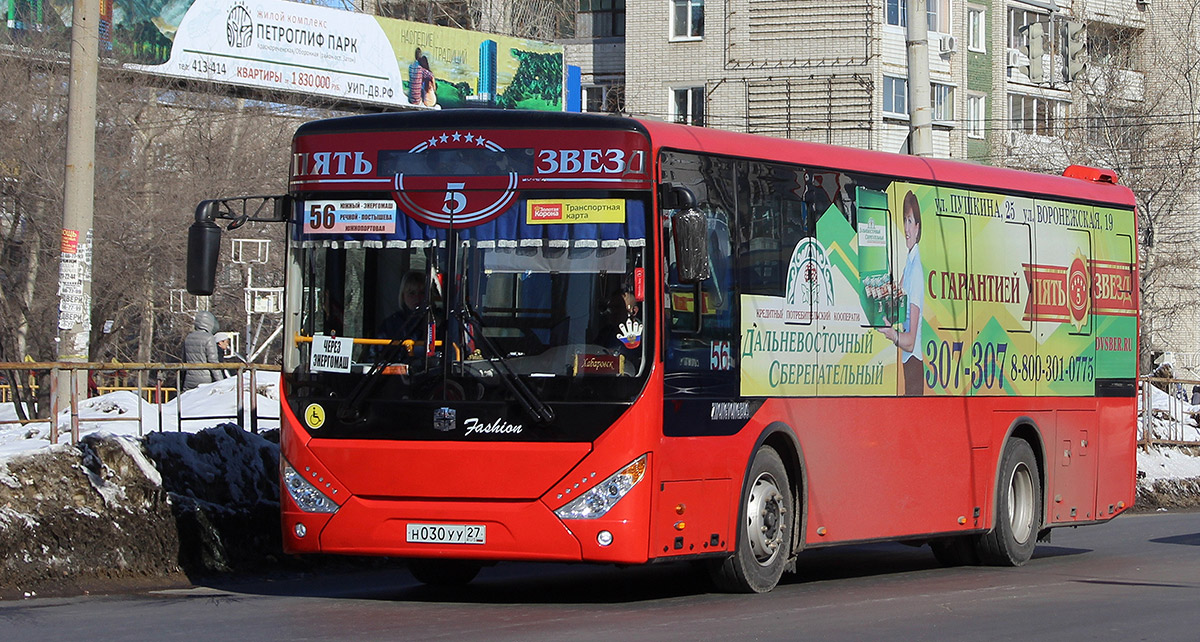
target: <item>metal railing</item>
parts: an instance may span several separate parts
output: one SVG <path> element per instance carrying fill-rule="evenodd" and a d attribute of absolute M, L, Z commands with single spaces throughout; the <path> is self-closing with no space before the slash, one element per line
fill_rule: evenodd
<path fill-rule="evenodd" d="M 1192 391 L 1194 386 L 1200 386 L 1200 380 L 1179 379 L 1159 377 L 1140 377 L 1140 420 L 1139 445 L 1159 444 L 1183 446 L 1200 446 L 1200 418 L 1192 409 Z M 1155 388 L 1160 392 L 1155 394 Z"/>
<path fill-rule="evenodd" d="M 156 430 L 163 431 L 168 406 L 174 405 L 175 429 L 182 431 L 185 422 L 224 419 L 231 420 L 257 434 L 261 420 L 279 421 L 279 409 L 275 404 L 267 414 L 260 414 L 258 404 L 258 372 L 280 372 L 280 366 L 249 363 L 188 364 L 168 363 L 128 363 L 0 362 L 0 372 L 19 380 L 0 383 L 0 403 L 13 403 L 13 395 L 19 391 L 27 407 L 37 409 L 24 419 L 0 420 L 0 429 L 7 424 L 33 424 L 50 422 L 50 443 L 58 443 L 61 430 L 57 419 L 63 409 L 59 408 L 58 381 L 65 380 L 71 384 L 68 420 L 71 443 L 78 443 L 80 422 L 137 421 L 139 437 L 146 423 L 142 403 L 138 403 L 136 417 L 80 417 L 79 401 L 87 396 L 87 371 L 114 378 L 114 385 L 96 385 L 92 392 L 99 394 L 123 390 L 133 392 L 157 413 Z M 1191 401 L 1193 386 L 1200 386 L 1200 380 L 1153 377 L 1140 377 L 1140 415 L 1139 444 L 1200 446 L 1200 412 L 1193 412 Z M 210 415 L 185 414 L 180 392 L 186 371 L 204 369 L 227 370 L 238 378 L 236 411 L 232 414 Z M 31 403 L 41 391 L 39 379 L 46 374 L 50 391 L 49 397 L 40 404 Z M 59 378 L 60 372 L 78 375 Z M 248 386 L 241 383 L 248 378 Z"/>
<path fill-rule="evenodd" d="M 58 418 L 64 409 L 60 407 L 59 380 L 69 382 L 68 421 L 71 443 L 78 443 L 80 422 L 136 421 L 140 437 L 146 424 L 143 408 L 147 404 L 155 407 L 157 431 L 162 431 L 165 424 L 166 406 L 173 403 L 176 430 L 183 431 L 184 422 L 219 419 L 230 419 L 257 434 L 260 420 L 280 420 L 277 406 L 268 414 L 260 416 L 258 405 L 257 382 L 259 372 L 280 372 L 280 366 L 249 363 L 216 363 L 194 364 L 164 363 L 134 363 L 0 362 L 0 371 L 16 381 L 7 380 L 0 386 L 3 402 L 12 403 L 15 395 L 26 411 L 27 417 L 8 420 L 0 419 L 0 428 L 7 424 L 27 424 L 50 423 L 49 437 L 50 443 L 58 443 L 61 431 Z M 188 370 L 225 370 L 237 377 L 235 414 L 215 415 L 184 414 L 184 405 L 181 401 L 184 375 Z M 118 390 L 135 391 L 139 400 L 135 417 L 89 417 L 81 420 L 79 404 L 83 398 Z M 125 383 L 122 385 L 88 386 L 89 373 L 109 376 Z M 49 387 L 48 399 L 38 400 L 42 384 L 37 381 L 46 376 Z M 248 380 L 248 386 L 241 385 L 244 380 Z M 173 386 L 163 385 L 172 380 Z"/>
<path fill-rule="evenodd" d="M 138 391 L 142 398 L 149 403 L 159 403 L 170 401 L 179 391 L 173 387 L 162 387 L 139 389 L 135 386 L 121 385 L 97 385 L 95 394 L 100 395 L 120 391 Z M 0 404 L 13 403 L 13 386 L 7 383 L 0 383 Z M 36 382 L 23 387 L 35 397 L 38 393 L 40 387 Z"/>

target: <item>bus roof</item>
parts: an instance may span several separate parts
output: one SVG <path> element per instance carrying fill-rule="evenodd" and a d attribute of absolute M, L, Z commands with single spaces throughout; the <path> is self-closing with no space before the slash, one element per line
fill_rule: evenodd
<path fill-rule="evenodd" d="M 366 132 L 380 132 L 466 126 L 493 129 L 577 129 L 634 131 L 647 135 L 646 129 L 639 120 L 606 115 L 520 110 L 476 109 L 454 109 L 450 110 L 429 110 L 417 112 L 393 112 L 351 116 L 313 121 L 302 124 L 296 131 L 296 136 Z"/>
<path fill-rule="evenodd" d="M 1113 183 L 1009 169 L 966 162 L 873 151 L 815 143 L 781 139 L 657 121 L 639 121 L 649 134 L 656 151 L 662 148 L 701 151 L 721 155 L 745 157 L 748 149 L 754 150 L 754 158 L 770 161 L 792 163 L 808 167 L 886 175 L 909 180 L 935 182 L 982 189 L 1012 191 L 1030 194 L 1045 195 L 1132 207 L 1135 203 L 1134 195 L 1127 187 Z M 1076 170 L 1075 175 L 1102 174 L 1099 170 L 1084 172 Z"/>
<path fill-rule="evenodd" d="M 673 149 L 797 164 L 805 167 L 886 175 L 906 180 L 943 183 L 962 187 L 1005 191 L 1132 207 L 1136 203 L 1132 192 L 1124 186 L 1100 180 L 1089 180 L 1081 176 L 1113 175 L 1100 170 L 1072 171 L 1076 178 L 1009 169 L 951 160 L 928 158 L 768 137 L 657 121 L 604 115 L 520 110 L 458 109 L 430 111 L 382 113 L 312 121 L 299 126 L 296 136 L 468 126 L 495 129 L 576 129 L 632 131 L 648 136 L 656 153 L 659 149 Z"/>

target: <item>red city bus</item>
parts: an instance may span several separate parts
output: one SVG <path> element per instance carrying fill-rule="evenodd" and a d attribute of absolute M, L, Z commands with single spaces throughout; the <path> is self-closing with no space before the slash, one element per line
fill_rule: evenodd
<path fill-rule="evenodd" d="M 704 561 L 722 590 L 768 592 L 804 549 L 872 541 L 924 542 L 944 564 L 1022 565 L 1052 527 L 1104 522 L 1134 502 L 1138 284 L 1133 195 L 1107 171 L 1075 166 L 1057 177 L 660 123 L 590 115 L 459 110 L 348 117 L 307 123 L 296 131 L 288 195 L 202 202 L 189 239 L 189 291 L 211 293 L 220 219 L 283 221 L 288 240 L 281 441 L 282 519 L 286 551 L 407 557 L 418 580 L 444 584 L 470 581 L 482 565 L 510 559 L 631 564 L 680 559 Z"/>

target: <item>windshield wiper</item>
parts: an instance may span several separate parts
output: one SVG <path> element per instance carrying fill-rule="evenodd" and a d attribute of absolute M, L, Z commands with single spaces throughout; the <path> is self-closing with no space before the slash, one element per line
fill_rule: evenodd
<path fill-rule="evenodd" d="M 478 339 L 488 351 L 485 357 L 495 370 L 499 373 L 501 381 L 522 407 L 538 424 L 546 425 L 554 421 L 555 415 L 553 409 L 538 398 L 512 369 L 495 345 L 485 334 L 483 320 L 473 306 L 464 301 L 459 311 L 460 321 L 466 328 L 472 321 L 478 329 Z"/>
<path fill-rule="evenodd" d="M 400 338 L 407 335 L 408 331 L 402 331 L 379 351 L 371 367 L 362 377 L 351 392 L 348 401 L 338 411 L 338 419 L 347 422 L 358 422 L 364 419 L 360 411 L 363 403 L 381 379 L 380 375 L 386 367 L 394 361 L 402 349 L 407 349 L 405 339 Z M 414 311 L 413 318 L 421 318 L 427 311 L 427 306 L 423 306 Z"/>

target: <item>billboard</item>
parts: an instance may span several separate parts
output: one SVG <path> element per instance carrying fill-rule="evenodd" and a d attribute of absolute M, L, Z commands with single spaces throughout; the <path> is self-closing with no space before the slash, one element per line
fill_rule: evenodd
<path fill-rule="evenodd" d="M 962 396 L 1091 396 L 1100 380 L 1136 377 L 1137 295 L 1133 212 L 1076 203 L 897 181 L 880 191 L 857 188 L 856 226 L 833 205 L 818 219 L 815 237 L 804 238 L 795 246 L 788 266 L 785 296 L 745 295 L 741 297 L 741 393 L 746 396 L 937 395 Z"/>
<path fill-rule="evenodd" d="M 105 1 L 101 27 L 104 52 L 129 68 L 161 75 L 272 90 L 281 90 L 393 107 L 446 108 L 487 105 L 509 108 L 563 111 L 563 47 L 554 44 L 367 15 L 282 0 L 133 0 L 116 4 Z M 9 41 L 18 41 L 25 34 L 70 30 L 71 0 L 12 0 L 7 25 Z"/>

